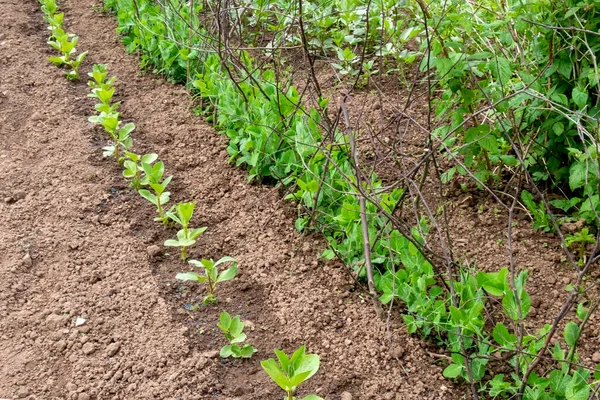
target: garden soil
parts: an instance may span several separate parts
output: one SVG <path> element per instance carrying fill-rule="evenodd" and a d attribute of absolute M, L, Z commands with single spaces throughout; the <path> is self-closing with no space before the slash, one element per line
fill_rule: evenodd
<path fill-rule="evenodd" d="M 177 251 L 161 245 L 176 232 L 152 221 L 154 208 L 128 187 L 115 161 L 102 159 L 101 147 L 107 143 L 103 132 L 86 120 L 94 110 L 85 82 L 67 82 L 62 72 L 45 60 L 53 51 L 46 43 L 47 32 L 36 0 L 0 0 L 0 187 L 0 399 L 265 399 L 282 399 L 282 393 L 261 369 L 259 361 L 273 356 L 274 347 L 290 352 L 304 344 L 323 359 L 319 373 L 298 390 L 300 396 L 314 392 L 327 399 L 468 399 L 468 389 L 441 378 L 447 355 L 437 354 L 433 346 L 407 334 L 396 309 L 388 321 L 379 321 L 361 287 L 356 287 L 345 268 L 337 262 L 325 262 L 317 256 L 326 246 L 318 235 L 301 235 L 294 230 L 295 209 L 272 187 L 247 184 L 247 173 L 228 164 L 225 138 L 193 115 L 190 97 L 182 88 L 140 71 L 137 58 L 125 54 L 112 17 L 102 14 L 93 0 L 62 0 L 66 28 L 80 37 L 78 50 L 90 52 L 81 70 L 83 78 L 93 63 L 107 63 L 111 74 L 116 76 L 117 97 L 124 120 L 135 122 L 135 152 L 157 152 L 174 178 L 170 188 L 173 201 L 196 201 L 193 225 L 209 227 L 191 251 L 193 257 L 214 258 L 233 256 L 241 263 L 238 277 L 217 287 L 217 306 L 201 306 L 205 290 L 199 286 L 174 280 L 175 274 L 193 268 L 180 260 Z M 215 326 L 223 309 L 246 320 L 248 341 L 259 349 L 251 360 L 221 360 L 217 353 L 226 341 Z M 568 276 L 552 273 L 553 282 L 542 288 L 557 291 Z M 487 252 L 484 243 L 495 243 L 493 237 L 479 237 L 475 251 Z M 484 235 L 488 219 L 472 221 L 478 235 Z M 557 256 L 551 241 L 547 263 L 554 265 Z M 540 293 L 543 302 L 558 301 L 551 296 Z M 465 218 L 474 218 L 465 208 Z M 500 252 L 492 244 L 488 251 Z M 546 264 L 537 267 L 541 275 Z"/>

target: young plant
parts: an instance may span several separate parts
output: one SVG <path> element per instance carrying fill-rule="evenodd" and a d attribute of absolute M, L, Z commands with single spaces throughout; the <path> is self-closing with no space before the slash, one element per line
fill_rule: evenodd
<path fill-rule="evenodd" d="M 144 175 L 143 164 L 147 164 L 151 165 L 158 159 L 158 155 L 155 153 L 146 154 L 141 156 L 137 154 L 125 151 L 125 157 L 127 158 L 124 162 L 124 167 L 123 176 L 127 179 L 131 179 L 131 185 L 134 189 L 139 190 L 143 187 L 148 185 L 149 181 L 148 177 Z"/>
<path fill-rule="evenodd" d="M 588 243 L 595 243 L 596 241 L 593 235 L 589 233 L 588 228 L 584 228 L 579 232 L 572 234 L 566 235 L 565 242 L 569 248 L 575 245 L 579 244 L 579 263 L 584 264 L 585 248 Z"/>
<path fill-rule="evenodd" d="M 294 393 L 299 385 L 314 375 L 318 371 L 320 363 L 320 359 L 318 355 L 305 353 L 305 346 L 303 345 L 289 358 L 283 351 L 275 349 L 275 353 L 279 361 L 279 364 L 273 359 L 261 361 L 261 365 L 265 371 L 275 383 L 286 392 L 286 396 L 284 400 L 295 400 Z M 324 400 L 316 395 L 308 395 L 301 400 Z"/>
<path fill-rule="evenodd" d="M 81 63 L 87 54 L 87 51 L 75 56 L 76 52 L 76 46 L 78 41 L 78 37 L 72 34 L 68 34 L 61 28 L 52 29 L 52 36 L 47 43 L 60 52 L 62 56 L 51 57 L 47 59 L 58 67 L 67 66 L 72 70 L 66 73 L 67 80 L 79 80 L 79 75 L 78 71 Z"/>
<path fill-rule="evenodd" d="M 142 163 L 142 166 L 144 173 L 148 180 L 148 184 L 155 193 L 151 193 L 148 189 L 140 189 L 139 194 L 157 207 L 157 213 L 160 215 L 153 220 L 160 221 L 165 225 L 168 223 L 169 219 L 164 210 L 164 205 L 170 201 L 170 192 L 166 192 L 166 188 L 172 179 L 172 175 L 163 180 L 164 170 L 164 163 L 160 161 L 153 165 L 146 163 Z"/>
<path fill-rule="evenodd" d="M 40 0 L 41 8 L 42 12 L 47 16 L 52 16 L 56 14 L 58 10 L 58 6 L 57 5 L 56 0 Z"/>
<path fill-rule="evenodd" d="M 217 284 L 225 281 L 232 280 L 237 275 L 238 269 L 238 263 L 233 257 L 226 256 L 215 262 L 212 260 L 207 260 L 205 259 L 200 261 L 194 260 L 189 260 L 188 262 L 196 267 L 203 269 L 203 274 L 199 274 L 195 272 L 178 273 L 175 278 L 184 281 L 193 281 L 201 283 L 205 283 L 208 285 L 209 293 L 203 300 L 204 305 L 217 303 L 214 293 Z M 219 273 L 218 266 L 229 262 L 233 263 L 229 268 Z"/>
<path fill-rule="evenodd" d="M 164 242 L 165 246 L 181 247 L 181 256 L 184 261 L 187 259 L 187 248 L 195 244 L 196 240 L 195 239 L 201 235 L 207 228 L 203 227 L 190 230 L 189 227 L 189 223 L 192 217 L 195 206 L 195 202 L 189 202 L 187 203 L 178 203 L 175 207 L 175 212 L 170 210 L 166 214 L 169 218 L 179 224 L 183 228 L 177 232 L 177 239 L 170 239 Z"/>
<path fill-rule="evenodd" d="M 119 120 L 120 114 L 115 112 L 112 113 L 102 112 L 96 116 L 89 116 L 88 121 L 102 125 L 112 140 L 112 144 L 103 148 L 104 151 L 103 156 L 105 157 L 114 156 L 117 162 L 121 163 L 125 160 L 120 155 L 119 148 L 122 147 L 127 150 L 131 147 L 133 140 L 130 135 L 135 128 L 135 123 L 128 123 L 121 127 L 121 121 Z"/>
<path fill-rule="evenodd" d="M 240 315 L 236 316 L 232 319 L 230 315 L 226 312 L 222 312 L 220 316 L 220 321 L 217 325 L 224 334 L 230 344 L 223 347 L 220 352 L 220 357 L 225 358 L 231 357 L 238 358 L 251 358 L 254 353 L 258 350 L 251 345 L 246 343 L 242 345 L 242 344 L 246 339 L 246 334 L 242 332 L 244 328 L 244 324 L 240 319 Z"/>
<path fill-rule="evenodd" d="M 88 85 L 93 88 L 99 88 L 105 85 L 109 85 L 110 87 L 114 83 L 115 77 L 112 77 L 106 80 L 108 73 L 108 68 L 106 64 L 94 64 L 92 67 L 92 71 L 87 74 L 92 80 L 88 81 Z"/>

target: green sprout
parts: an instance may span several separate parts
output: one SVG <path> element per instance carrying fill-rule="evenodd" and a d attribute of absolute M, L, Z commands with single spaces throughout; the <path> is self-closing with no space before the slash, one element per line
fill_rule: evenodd
<path fill-rule="evenodd" d="M 251 358 L 253 354 L 258 351 L 255 347 L 249 344 L 242 344 L 246 339 L 246 334 L 242 332 L 244 328 L 244 324 L 240 319 L 240 315 L 236 316 L 232 319 L 230 315 L 226 312 L 222 312 L 220 316 L 220 322 L 216 325 L 219 327 L 230 344 L 223 347 L 220 352 L 220 357 L 225 358 L 231 357 L 236 358 Z"/>
<path fill-rule="evenodd" d="M 275 383 L 286 392 L 286 396 L 284 400 L 295 400 L 294 393 L 299 385 L 314 375 L 318 371 L 320 363 L 320 359 L 318 355 L 305 353 L 305 347 L 304 345 L 294 352 L 290 359 L 283 351 L 275 349 L 275 353 L 279 361 L 279 364 L 273 359 L 261 361 L 261 365 L 265 371 Z M 302 400 L 324 400 L 315 394 L 304 397 Z"/>
<path fill-rule="evenodd" d="M 68 80 L 78 80 L 79 76 L 78 69 L 87 54 L 87 51 L 75 56 L 78 39 L 76 35 L 66 33 L 61 27 L 53 27 L 51 37 L 48 41 L 48 44 L 60 52 L 63 55 L 48 58 L 49 61 L 59 67 L 63 66 L 67 66 L 71 68 L 71 70 L 65 74 Z"/>
<path fill-rule="evenodd" d="M 579 264 L 582 265 L 584 261 L 585 251 L 586 244 L 591 243 L 595 243 L 596 241 L 593 235 L 589 233 L 588 228 L 584 228 L 579 232 L 572 235 L 565 235 L 565 242 L 568 247 L 572 247 L 574 245 L 579 244 Z"/>
<path fill-rule="evenodd" d="M 186 203 L 178 203 L 175 207 L 175 212 L 171 211 L 166 212 L 166 216 L 180 225 L 183 228 L 177 232 L 177 239 L 170 239 L 164 242 L 165 246 L 181 247 L 181 256 L 184 261 L 187 259 L 187 248 L 195 244 L 196 239 L 208 228 L 204 227 L 193 229 L 189 229 L 189 223 L 193 215 L 195 204 L 194 202 L 190 202 Z"/>
<path fill-rule="evenodd" d="M 193 281 L 201 283 L 205 283 L 208 285 L 209 293 L 203 300 L 203 304 L 213 304 L 217 302 L 214 292 L 217 284 L 225 281 L 232 280 L 237 275 L 238 269 L 238 263 L 233 257 L 225 256 L 215 262 L 212 259 L 208 260 L 204 259 L 200 261 L 194 260 L 189 260 L 188 262 L 196 267 L 204 269 L 202 275 L 195 272 L 179 273 L 176 275 L 176 279 L 184 281 Z M 233 263 L 229 268 L 219 273 L 218 266 L 229 262 Z"/>
<path fill-rule="evenodd" d="M 47 16 L 52 16 L 57 13 L 58 9 L 57 5 L 56 0 L 40 0 L 41 8 L 42 12 Z"/>
<path fill-rule="evenodd" d="M 147 164 L 151 165 L 158 159 L 158 155 L 155 153 L 146 154 L 141 156 L 131 152 L 125 151 L 125 157 L 127 158 L 124 162 L 124 170 L 121 175 L 127 179 L 131 179 L 131 185 L 134 189 L 138 190 L 149 184 L 149 179 L 144 175 L 143 164 Z"/>
<path fill-rule="evenodd" d="M 155 193 L 151 193 L 148 189 L 140 189 L 139 194 L 157 207 L 157 213 L 160 215 L 153 220 L 160 221 L 167 225 L 169 218 L 166 214 L 163 206 L 170 201 L 170 193 L 166 191 L 166 188 L 172 179 L 172 175 L 163 180 L 164 170 L 164 163 L 160 161 L 153 165 L 142 163 L 142 166 L 144 173 L 148 180 L 148 184 Z"/>
<path fill-rule="evenodd" d="M 119 148 L 122 147 L 126 150 L 128 150 L 134 142 L 130 135 L 135 128 L 135 123 L 128 123 L 121 127 L 120 114 L 115 112 L 113 113 L 102 112 L 98 115 L 88 117 L 89 122 L 102 125 L 110 137 L 112 142 L 110 145 L 103 148 L 104 151 L 103 156 L 105 157 L 114 156 L 117 162 L 121 163 L 125 160 L 120 154 Z"/>

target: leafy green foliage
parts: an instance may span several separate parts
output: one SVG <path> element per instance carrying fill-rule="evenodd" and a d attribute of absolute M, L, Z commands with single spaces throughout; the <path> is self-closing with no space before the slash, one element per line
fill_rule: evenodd
<path fill-rule="evenodd" d="M 246 334 L 243 332 L 244 324 L 241 320 L 239 315 L 233 318 L 226 312 L 222 312 L 220 316 L 220 320 L 217 325 L 221 330 L 226 338 L 229 342 L 229 344 L 223 347 L 220 352 L 220 357 L 225 358 L 231 357 L 238 358 L 251 358 L 254 353 L 258 350 L 249 344 L 243 343 L 246 339 Z"/>
<path fill-rule="evenodd" d="M 61 55 L 48 58 L 49 61 L 59 67 L 67 66 L 71 69 L 65 73 L 68 80 L 79 80 L 79 67 L 87 55 L 87 51 L 79 54 L 77 54 L 76 46 L 78 41 L 78 37 L 65 31 L 62 26 L 64 15 L 63 13 L 58 13 L 58 7 L 55 0 L 40 0 L 41 5 L 41 9 L 44 14 L 44 18 L 49 24 L 49 28 L 51 31 L 51 35 L 47 42 L 52 47 L 58 51 Z"/>
<path fill-rule="evenodd" d="M 289 357 L 282 351 L 275 349 L 278 362 L 273 359 L 261 361 L 261 366 L 274 382 L 282 389 L 286 392 L 287 399 L 291 400 L 295 399 L 294 394 L 298 386 L 318 372 L 320 361 L 319 356 L 314 354 L 307 354 L 304 344 Z M 303 400 L 315 400 L 322 399 L 314 394 L 303 398 Z"/>
<path fill-rule="evenodd" d="M 211 259 L 210 260 L 204 259 L 200 261 L 194 260 L 188 260 L 189 263 L 198 268 L 202 269 L 201 275 L 195 272 L 179 273 L 176 275 L 176 279 L 187 281 L 194 281 L 200 283 L 206 283 L 208 287 L 209 293 L 203 300 L 204 304 L 213 304 L 217 302 L 214 292 L 218 283 L 231 280 L 237 275 L 238 269 L 238 263 L 233 257 L 225 256 L 215 262 Z M 219 273 L 219 265 L 224 264 L 225 263 L 231 263 L 230 267 L 224 270 Z"/>
<path fill-rule="evenodd" d="M 175 206 L 175 210 L 166 212 L 166 216 L 181 226 L 183 228 L 177 232 L 177 239 L 170 239 L 165 241 L 164 245 L 167 246 L 181 247 L 181 256 L 184 261 L 187 259 L 187 255 L 186 251 L 188 247 L 194 245 L 197 238 L 208 228 L 204 227 L 193 229 L 189 229 L 189 223 L 193 215 L 195 204 L 194 202 L 189 202 L 187 203 L 179 203 Z"/>
<path fill-rule="evenodd" d="M 587 244 L 592 244 L 596 243 L 596 238 L 590 233 L 588 228 L 582 228 L 581 231 L 574 234 L 570 234 L 565 236 L 565 243 L 570 247 L 574 246 L 578 246 L 579 254 L 579 262 L 582 266 L 584 262 L 585 250 Z"/>
<path fill-rule="evenodd" d="M 165 191 L 172 179 L 172 175 L 163 179 L 165 169 L 163 161 L 160 161 L 152 165 L 147 163 L 142 163 L 142 168 L 148 183 L 153 192 L 147 189 L 140 189 L 139 194 L 148 201 L 156 206 L 158 215 L 154 220 L 162 222 L 166 225 L 169 221 L 169 217 L 166 213 L 164 207 L 170 200 L 170 192 Z"/>
<path fill-rule="evenodd" d="M 145 174 L 142 165 L 144 164 L 153 165 L 158 159 L 158 154 L 154 153 L 141 155 L 126 151 L 125 154 L 125 160 L 123 163 L 123 177 L 127 179 L 131 179 L 131 185 L 135 190 L 139 190 L 143 187 L 148 185 L 150 182 L 148 178 Z"/>
<path fill-rule="evenodd" d="M 360 70 L 366 77 L 392 58 L 411 63 L 418 54 L 424 54 L 420 67 L 423 73 L 433 74 L 436 84 L 434 141 L 448 158 L 458 162 L 442 177 L 446 183 L 458 174 L 474 176 L 478 185 L 498 185 L 507 176 L 525 167 L 537 182 L 546 182 L 548 187 L 566 189 L 580 197 L 551 202 L 555 207 L 568 208 L 589 221 L 600 208 L 594 173 L 598 171 L 596 157 L 579 126 L 596 133 L 590 118 L 596 115 L 594 74 L 590 74 L 590 54 L 582 58 L 584 44 L 599 40 L 592 34 L 579 41 L 569 33 L 556 40 L 542 26 L 523 22 L 525 17 L 555 25 L 555 18 L 575 20 L 564 8 L 579 9 L 573 1 L 560 3 L 515 3 L 508 7 L 492 2 L 429 2 L 426 17 L 409 2 L 366 3 L 362 0 L 322 0 L 303 2 L 309 51 L 332 60 L 339 74 L 354 79 Z M 234 65 L 214 54 L 192 51 L 181 43 L 192 43 L 191 49 L 215 48 L 219 40 L 199 25 L 197 35 L 189 36 L 189 16 L 202 12 L 203 5 L 181 7 L 182 19 L 165 20 L 165 11 L 154 1 L 138 0 L 138 17 L 130 1 L 108 0 L 105 4 L 117 12 L 120 31 L 129 50 L 142 53 L 142 66 L 164 74 L 171 80 L 191 84 L 204 101 L 203 115 L 228 137 L 231 161 L 249 168 L 249 180 L 277 181 L 291 188 L 287 199 L 298 202 L 300 211 L 314 211 L 311 217 L 301 213 L 295 224 L 299 231 L 315 227 L 323 230 L 331 247 L 322 255 L 327 258 L 338 256 L 363 277 L 365 264 L 358 195 L 347 138 L 338 131 L 326 138 L 321 127 L 329 99 L 319 98 L 318 107 L 310 108 L 288 78 L 260 66 L 244 51 Z M 419 249 L 427 230 L 426 220 L 407 237 L 392 229 L 375 204 L 392 214 L 398 205 L 403 191 L 383 192 L 383 185 L 373 173 L 361 189 L 374 200 L 367 203 L 368 228 L 377 287 L 385 303 L 399 298 L 408 308 L 403 318 L 409 331 L 432 337 L 451 351 L 452 361 L 443 372 L 449 378 L 472 379 L 495 396 L 516 396 L 521 385 L 519 380 L 542 347 L 549 331 L 548 325 L 520 336 L 512 329 L 530 315 L 531 301 L 525 289 L 526 271 L 515 274 L 514 282 L 505 268 L 495 273 L 475 273 L 469 265 L 457 266 L 451 279 L 438 275 Z M 294 27 L 298 18 L 288 18 L 286 11 L 296 6 L 287 0 L 253 1 L 239 21 L 240 37 L 256 45 L 267 36 L 266 51 L 272 57 L 280 44 L 298 45 L 302 39 Z M 563 369 L 565 354 L 556 350 L 555 361 L 562 369 L 529 377 L 525 399 L 574 398 L 585 395 L 588 377 L 584 371 Z M 522 199 L 540 230 L 553 230 L 544 202 L 536 202 L 531 194 L 523 191 Z M 267 362 L 269 375 L 293 398 L 287 355 L 283 360 Z M 485 383 L 487 363 L 496 352 L 504 355 L 517 373 L 497 376 Z M 489 324 L 485 310 L 492 295 L 504 322 Z M 567 333 L 570 354 L 575 358 L 576 331 L 571 324 Z M 184 278 L 206 283 L 219 277 L 191 273 Z M 588 75 L 574 83 L 575 65 L 584 67 Z M 597 18 L 586 19 L 586 28 L 595 33 Z M 412 40 L 422 48 L 411 52 L 403 45 Z M 516 152 L 512 143 L 528 144 L 524 152 Z M 589 4 L 583 11 L 593 18 L 597 11 Z M 424 37 L 423 17 L 433 29 Z M 569 53 L 574 38 L 578 52 Z M 365 60 L 358 56 L 365 48 Z M 562 381 L 571 385 L 568 393 Z M 568 63 L 575 56 L 577 63 Z"/>

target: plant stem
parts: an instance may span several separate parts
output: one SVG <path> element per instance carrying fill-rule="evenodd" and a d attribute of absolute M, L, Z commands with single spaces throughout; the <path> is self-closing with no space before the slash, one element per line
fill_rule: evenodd
<path fill-rule="evenodd" d="M 187 247 L 185 246 L 182 247 L 181 256 L 183 261 L 186 261 L 187 257 Z"/>

